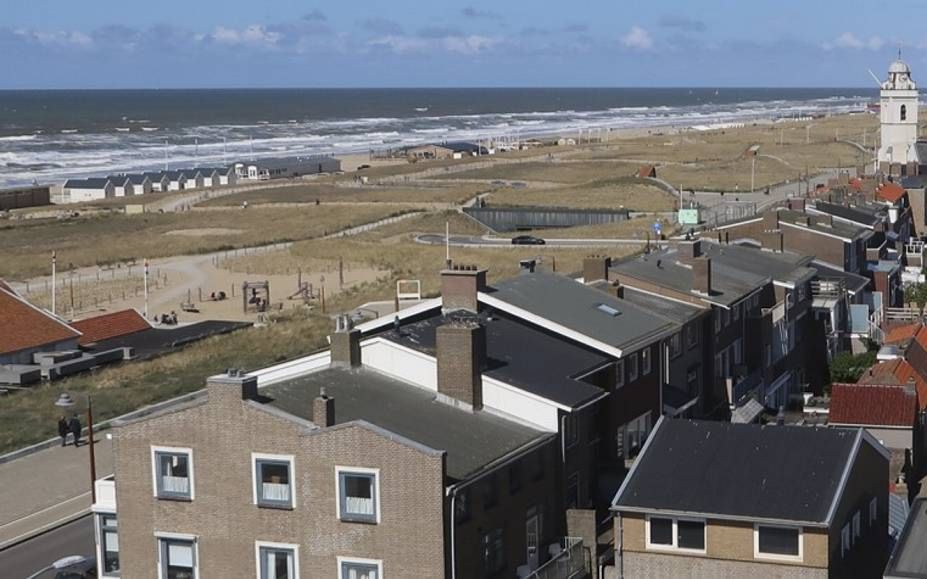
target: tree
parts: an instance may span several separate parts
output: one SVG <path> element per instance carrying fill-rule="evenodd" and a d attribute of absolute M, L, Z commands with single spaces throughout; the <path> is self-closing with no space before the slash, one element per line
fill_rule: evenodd
<path fill-rule="evenodd" d="M 927 305 L 927 283 L 915 283 L 906 286 L 904 292 L 905 302 L 909 304 L 912 303 L 916 304 L 920 313 L 923 314 L 924 310 Z"/>
<path fill-rule="evenodd" d="M 842 352 L 834 356 L 830 365 L 830 374 L 832 382 L 846 383 L 856 383 L 866 370 L 872 366 L 876 361 L 877 351 L 870 351 L 861 354 L 855 355 L 849 352 Z"/>

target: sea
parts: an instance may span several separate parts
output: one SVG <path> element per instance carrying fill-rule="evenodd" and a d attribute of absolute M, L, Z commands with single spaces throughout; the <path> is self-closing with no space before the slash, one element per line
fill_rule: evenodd
<path fill-rule="evenodd" d="M 66 179 L 168 168 L 227 165 L 241 159 L 317 154 L 334 155 L 394 149 L 414 144 L 507 137 L 520 139 L 551 134 L 577 134 L 581 131 L 674 126 L 693 126 L 862 111 L 878 95 L 868 89 L 784 88 L 474 88 L 470 89 L 296 89 L 0 91 L 0 187 L 61 183 Z"/>

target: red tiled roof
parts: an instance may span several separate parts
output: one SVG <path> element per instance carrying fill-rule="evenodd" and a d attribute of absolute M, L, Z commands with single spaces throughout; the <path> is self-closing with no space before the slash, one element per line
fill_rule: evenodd
<path fill-rule="evenodd" d="M 0 354 L 7 354 L 29 349 L 36 348 L 79 337 L 80 333 L 49 313 L 34 306 L 14 293 L 0 288 Z"/>
<path fill-rule="evenodd" d="M 0 289 L 4 290 L 10 293 L 18 293 L 13 290 L 11 286 L 10 286 L 2 279 L 0 279 Z"/>
<path fill-rule="evenodd" d="M 884 344 L 896 344 L 907 341 L 913 338 L 922 328 L 921 323 L 914 323 L 891 327 L 886 334 L 884 340 Z"/>
<path fill-rule="evenodd" d="M 905 190 L 900 186 L 892 182 L 886 182 L 879 186 L 877 190 L 877 194 L 879 198 L 894 204 L 905 195 Z"/>
<path fill-rule="evenodd" d="M 150 325 L 135 309 L 128 309 L 72 322 L 72 326 L 83 334 L 79 341 L 81 345 L 89 344 L 112 338 L 123 336 L 150 329 Z"/>
<path fill-rule="evenodd" d="M 927 410 L 927 382 L 911 363 L 901 358 L 879 363 L 873 366 L 860 378 L 859 383 L 864 384 L 913 384 L 917 393 L 918 404 L 921 410 Z M 911 347 L 919 352 L 913 352 L 916 358 L 919 353 L 924 352 L 918 345 Z"/>
<path fill-rule="evenodd" d="M 862 189 L 862 181 L 858 178 L 854 178 L 849 180 L 849 188 L 850 188 L 856 191 L 861 191 Z"/>
<path fill-rule="evenodd" d="M 917 398 L 913 389 L 904 385 L 852 384 L 834 384 L 832 388 L 829 418 L 830 424 L 842 424 L 884 426 L 901 426 L 910 427 L 914 424 L 917 411 Z"/>

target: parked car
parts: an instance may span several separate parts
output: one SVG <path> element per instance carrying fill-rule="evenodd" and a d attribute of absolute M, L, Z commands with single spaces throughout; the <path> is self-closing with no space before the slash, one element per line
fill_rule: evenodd
<path fill-rule="evenodd" d="M 97 576 L 96 562 L 95 558 L 91 557 L 86 560 L 58 571 L 54 579 L 96 579 L 98 575 Z"/>
<path fill-rule="evenodd" d="M 535 236 L 529 235 L 518 235 L 520 236 L 513 237 L 511 241 L 512 245 L 545 245 L 546 241 L 543 239 Z"/>

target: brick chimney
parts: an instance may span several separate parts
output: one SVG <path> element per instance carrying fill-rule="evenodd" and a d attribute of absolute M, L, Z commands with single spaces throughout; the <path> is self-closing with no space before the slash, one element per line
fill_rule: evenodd
<path fill-rule="evenodd" d="M 625 286 L 619 284 L 614 287 L 614 295 L 619 299 L 624 299 L 625 295 Z"/>
<path fill-rule="evenodd" d="M 609 281 L 609 270 L 611 266 L 611 258 L 606 256 L 592 255 L 583 259 L 583 272 L 584 282 L 588 284 L 599 281 Z"/>
<path fill-rule="evenodd" d="M 335 401 L 333 397 L 327 396 L 325 389 L 321 387 L 319 395 L 313 401 L 313 417 L 312 421 L 319 426 L 323 428 L 330 427 L 335 424 Z"/>
<path fill-rule="evenodd" d="M 690 264 L 696 259 L 702 256 L 702 241 L 699 239 L 694 239 L 690 240 L 683 240 L 678 243 L 678 260 L 683 263 Z"/>
<path fill-rule="evenodd" d="M 475 321 L 450 321 L 438 327 L 436 333 L 438 398 L 474 410 L 482 409 L 482 374 L 486 360 L 486 335 L 485 328 Z"/>
<path fill-rule="evenodd" d="M 703 256 L 694 259 L 692 263 L 693 281 L 693 285 L 692 289 L 697 291 L 703 294 L 710 295 L 711 291 L 711 258 Z"/>
<path fill-rule="evenodd" d="M 487 270 L 479 269 L 475 266 L 456 265 L 451 268 L 441 271 L 441 289 L 444 311 L 466 310 L 473 312 L 478 312 L 478 292 L 485 291 Z"/>
<path fill-rule="evenodd" d="M 331 343 L 331 365 L 334 366 L 354 368 L 361 366 L 361 349 L 360 345 L 361 331 L 354 328 L 349 317 L 345 316 L 339 316 L 336 320 L 336 328 L 334 333 L 330 335 Z"/>
<path fill-rule="evenodd" d="M 779 216 L 778 211 L 774 210 L 770 210 L 763 214 L 763 222 L 764 230 L 770 231 L 779 229 Z"/>
<path fill-rule="evenodd" d="M 254 400 L 258 397 L 257 377 L 246 375 L 242 370 L 233 368 L 226 371 L 226 373 L 208 378 L 206 389 L 210 402 L 220 402 L 225 403 L 244 400 Z"/>
<path fill-rule="evenodd" d="M 787 202 L 788 204 L 788 209 L 792 211 L 804 212 L 806 207 L 806 202 L 804 198 L 789 198 Z"/>

